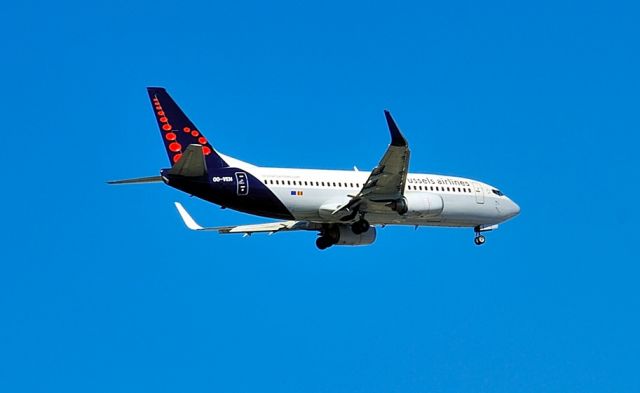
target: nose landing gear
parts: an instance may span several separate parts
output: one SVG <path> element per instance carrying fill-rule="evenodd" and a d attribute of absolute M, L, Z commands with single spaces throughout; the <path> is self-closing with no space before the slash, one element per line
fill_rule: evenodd
<path fill-rule="evenodd" d="M 484 236 L 478 233 L 476 233 L 476 235 L 474 239 L 474 243 L 479 246 L 480 245 L 484 244 L 486 240 Z"/>
<path fill-rule="evenodd" d="M 479 225 L 479 226 L 474 227 L 475 236 L 474 241 L 475 244 L 479 246 L 484 244 L 486 240 L 484 236 L 480 233 L 482 232 L 494 229 L 494 227 L 488 227 Z"/>

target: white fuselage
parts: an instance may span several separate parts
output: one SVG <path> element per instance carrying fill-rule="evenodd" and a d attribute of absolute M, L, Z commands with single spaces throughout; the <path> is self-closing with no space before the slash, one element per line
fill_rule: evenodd
<path fill-rule="evenodd" d="M 472 227 L 480 225 L 494 225 L 505 221 L 517 215 L 520 211 L 519 206 L 493 186 L 472 179 L 443 175 L 408 173 L 404 193 L 409 200 L 413 198 L 431 200 L 440 199 L 443 207 L 434 211 L 426 209 L 420 213 L 400 215 L 388 209 L 380 209 L 380 212 L 366 214 L 367 220 L 374 225 L 402 225 Z M 322 223 L 338 221 L 331 213 L 338 207 L 346 203 L 359 192 L 370 173 L 369 171 L 322 170 L 312 169 L 261 167 L 221 154 L 222 157 L 233 165 L 251 172 L 272 191 L 289 210 L 296 220 L 303 220 Z"/>
<path fill-rule="evenodd" d="M 403 215 L 383 209 L 379 213 L 367 213 L 367 220 L 374 225 L 394 224 L 399 225 L 462 226 L 473 226 L 499 223 L 515 215 L 519 209 L 508 197 L 494 193 L 496 189 L 484 183 L 465 178 L 428 174 L 408 174 L 404 194 L 410 200 L 421 199 L 428 200 L 441 199 L 441 208 Z M 253 172 L 287 207 L 297 220 L 304 220 L 316 222 L 335 222 L 335 218 L 331 216 L 331 211 L 349 201 L 359 191 L 370 172 L 330 170 L 320 170 L 285 168 L 252 167 Z"/>

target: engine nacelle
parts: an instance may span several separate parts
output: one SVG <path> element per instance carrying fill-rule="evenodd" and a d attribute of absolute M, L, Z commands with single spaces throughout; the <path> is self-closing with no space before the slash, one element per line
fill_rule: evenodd
<path fill-rule="evenodd" d="M 341 224 L 333 227 L 326 231 L 325 236 L 329 237 L 335 245 L 365 245 L 372 244 L 376 238 L 376 229 L 372 226 L 365 232 L 360 234 L 356 234 L 351 230 L 351 225 Z"/>
<path fill-rule="evenodd" d="M 413 194 L 404 195 L 402 199 L 395 201 L 390 204 L 390 207 L 401 215 L 406 215 L 419 217 L 428 216 L 437 216 L 442 212 L 444 205 L 441 196 L 433 193 L 423 193 Z"/>

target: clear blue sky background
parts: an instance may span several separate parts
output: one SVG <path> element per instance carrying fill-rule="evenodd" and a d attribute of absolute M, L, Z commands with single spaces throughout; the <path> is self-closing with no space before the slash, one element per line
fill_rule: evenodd
<path fill-rule="evenodd" d="M 21 1 L 2 4 L 0 111 L 3 121 L 2 254 L 0 265 L 0 392 L 640 392 L 640 314 L 638 236 L 639 12 L 636 2 L 544 1 L 524 5 L 511 2 L 300 2 L 278 3 L 162 1 L 48 2 Z M 468 176 L 497 185 L 522 206 L 521 216 L 492 233 L 484 247 L 474 247 L 472 230 L 385 228 L 371 247 L 316 250 L 311 232 L 246 238 L 187 232 L 171 203 L 181 200 L 201 222 L 210 225 L 257 222 L 261 219 L 220 209 L 162 185 L 107 187 L 106 179 L 154 175 L 168 164 L 144 89 L 148 85 L 164 85 L 220 151 L 259 165 L 368 169 L 375 165 L 389 142 L 382 109 L 390 109 L 412 145 L 411 171 Z"/>

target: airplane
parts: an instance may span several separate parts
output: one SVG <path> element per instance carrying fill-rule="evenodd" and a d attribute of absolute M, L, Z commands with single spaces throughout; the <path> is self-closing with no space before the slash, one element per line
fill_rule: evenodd
<path fill-rule="evenodd" d="M 497 229 L 498 225 L 518 215 L 521 208 L 494 186 L 472 179 L 442 175 L 409 173 L 410 152 L 407 140 L 396 124 L 389 111 L 384 112 L 391 139 L 389 146 L 376 167 L 372 171 L 346 170 L 324 170 L 289 168 L 260 167 L 220 153 L 179 107 L 163 87 L 147 87 L 148 93 L 171 167 L 160 170 L 159 176 L 109 181 L 108 184 L 136 184 L 160 182 L 219 206 L 250 214 L 280 220 L 273 222 L 249 225 L 202 227 L 191 216 L 181 203 L 174 202 L 179 214 L 188 229 L 199 231 L 213 231 L 223 234 L 237 234 L 272 233 L 290 231 L 317 231 L 316 246 L 321 250 L 340 245 L 370 245 L 376 240 L 376 228 L 392 225 L 451 227 L 473 228 L 475 245 L 485 244 L 484 232 Z"/>

